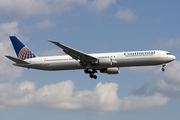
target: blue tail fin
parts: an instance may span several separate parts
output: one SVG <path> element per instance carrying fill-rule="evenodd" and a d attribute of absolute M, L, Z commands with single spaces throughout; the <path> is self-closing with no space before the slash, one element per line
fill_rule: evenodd
<path fill-rule="evenodd" d="M 18 59 L 19 58 L 21 60 L 23 60 L 33 58 L 37 56 L 31 52 L 19 39 L 14 36 L 10 36 L 10 40 L 11 40 L 13 46 L 16 53 Z"/>

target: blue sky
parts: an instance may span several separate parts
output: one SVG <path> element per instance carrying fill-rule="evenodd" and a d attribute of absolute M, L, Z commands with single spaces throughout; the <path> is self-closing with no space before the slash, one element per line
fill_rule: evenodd
<path fill-rule="evenodd" d="M 77 120 L 82 119 L 101 119 L 105 120 L 112 119 L 117 120 L 121 119 L 132 120 L 151 120 L 153 119 L 166 120 L 172 119 L 179 120 L 180 102 L 180 64 L 179 55 L 180 39 L 179 30 L 180 26 L 179 7 L 180 1 L 174 1 L 163 0 L 149 1 L 140 0 L 132 1 L 108 0 L 7 0 L 9 1 L 0 0 L 0 62 L 1 66 L 0 71 L 0 119 L 7 120 L 26 120 L 39 119 L 48 120 L 52 119 L 57 120 L 61 119 L 68 120 L 73 119 Z M 33 52 L 39 56 L 54 55 L 60 55 L 64 54 L 61 49 L 46 40 L 52 40 L 57 41 L 86 53 L 93 53 L 110 52 L 159 49 L 168 51 L 176 56 L 176 60 L 168 64 L 165 72 L 161 72 L 161 66 L 124 68 L 120 68 L 120 74 L 116 75 L 110 75 L 98 73 L 98 80 L 90 79 L 88 75 L 84 74 L 83 70 L 67 71 L 58 71 L 52 72 L 20 68 L 13 66 L 11 61 L 3 56 L 8 55 L 16 56 L 9 39 L 10 35 L 15 35 L 27 45 Z"/>

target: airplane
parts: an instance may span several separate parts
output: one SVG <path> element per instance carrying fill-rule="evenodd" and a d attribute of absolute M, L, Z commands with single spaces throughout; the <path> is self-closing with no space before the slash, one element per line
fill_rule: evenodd
<path fill-rule="evenodd" d="M 17 56 L 17 58 L 10 56 L 6 55 L 6 57 L 14 62 L 16 62 L 12 64 L 19 67 L 24 67 L 30 69 L 30 68 L 34 69 L 51 71 L 60 70 L 69 70 L 84 69 L 85 74 L 89 74 L 90 78 L 98 79 L 96 78 L 98 77 L 94 74 L 98 71 L 100 71 L 100 73 L 115 74 L 119 74 L 120 69 L 118 68 L 122 67 L 143 66 L 163 65 L 161 70 L 164 71 L 165 69 L 166 64 L 176 59 L 176 57 L 169 52 L 160 50 L 135 51 L 123 52 L 101 53 L 91 54 L 87 54 L 67 46 L 55 41 L 47 40 L 50 42 L 56 45 L 62 49 L 67 55 L 55 56 L 39 57 L 36 55 L 26 46 L 15 36 L 9 36 Z"/>

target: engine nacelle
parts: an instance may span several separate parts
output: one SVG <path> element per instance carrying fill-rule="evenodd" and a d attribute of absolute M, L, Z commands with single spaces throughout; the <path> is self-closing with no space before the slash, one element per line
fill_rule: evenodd
<path fill-rule="evenodd" d="M 119 68 L 117 67 L 110 67 L 112 68 L 108 68 L 100 70 L 101 73 L 114 74 L 119 74 Z"/>
<path fill-rule="evenodd" d="M 112 64 L 112 59 L 108 58 L 100 58 L 98 61 L 98 65 L 101 66 L 111 66 Z"/>

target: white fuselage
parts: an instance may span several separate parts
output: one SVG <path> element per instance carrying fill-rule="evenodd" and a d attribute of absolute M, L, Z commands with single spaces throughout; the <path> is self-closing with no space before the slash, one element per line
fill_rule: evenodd
<path fill-rule="evenodd" d="M 87 66 L 91 69 L 99 69 L 114 67 L 122 67 L 139 66 L 143 66 L 158 65 L 165 64 L 174 60 L 175 58 L 176 57 L 170 54 L 170 53 L 166 51 L 154 50 L 150 50 L 148 51 L 142 51 L 122 52 L 105 53 L 93 54 L 88 54 L 91 56 L 98 58 L 98 61 L 93 64 L 92 63 L 89 67 L 88 65 L 86 66 L 81 65 L 79 60 L 76 60 L 69 56 L 70 55 L 56 56 L 39 57 L 23 60 L 31 64 L 13 64 L 17 66 L 30 68 L 42 70 L 68 70 L 83 69 L 87 69 Z"/>

